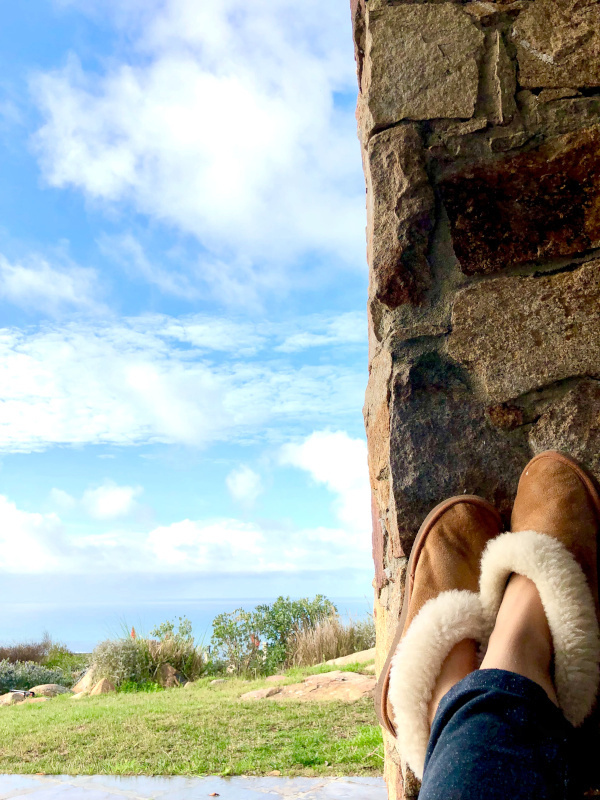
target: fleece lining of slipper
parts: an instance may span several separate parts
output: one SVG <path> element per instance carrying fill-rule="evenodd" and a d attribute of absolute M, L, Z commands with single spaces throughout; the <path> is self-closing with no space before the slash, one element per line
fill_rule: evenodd
<path fill-rule="evenodd" d="M 486 622 L 486 640 L 491 635 L 507 581 L 512 572 L 524 575 L 534 582 L 539 592 L 549 625 L 554 645 L 554 681 L 560 707 L 567 719 L 577 728 L 593 710 L 599 683 L 600 636 L 594 600 L 582 569 L 568 549 L 558 539 L 532 530 L 503 534 L 490 541 L 482 557 L 480 584 L 480 595 Z"/>
<path fill-rule="evenodd" d="M 430 733 L 428 710 L 435 685 L 444 661 L 454 646 L 464 639 L 474 639 L 480 643 L 485 635 L 485 620 L 478 594 L 467 591 L 452 590 L 442 593 L 425 603 L 413 621 L 397 648 L 391 664 L 389 687 L 389 700 L 392 706 L 397 734 L 397 749 L 418 778 L 422 779 L 426 752 Z"/>

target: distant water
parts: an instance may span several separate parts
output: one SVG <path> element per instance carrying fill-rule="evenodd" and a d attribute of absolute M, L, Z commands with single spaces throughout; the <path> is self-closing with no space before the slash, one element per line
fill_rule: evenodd
<path fill-rule="evenodd" d="M 44 631 L 48 631 L 54 640 L 62 642 L 75 652 L 91 652 L 97 643 L 105 639 L 121 636 L 133 626 L 138 634 L 148 634 L 155 625 L 184 616 L 191 621 L 196 638 L 208 645 L 212 632 L 212 621 L 220 613 L 233 611 L 239 607 L 250 611 L 259 604 L 273 602 L 274 598 L 248 599 L 219 599 L 187 600 L 111 605 L 85 605 L 75 600 L 72 604 L 33 603 L 3 604 L 0 625 L 0 644 L 40 639 Z M 362 619 L 371 613 L 371 600 L 365 598 L 331 598 L 344 618 Z"/>

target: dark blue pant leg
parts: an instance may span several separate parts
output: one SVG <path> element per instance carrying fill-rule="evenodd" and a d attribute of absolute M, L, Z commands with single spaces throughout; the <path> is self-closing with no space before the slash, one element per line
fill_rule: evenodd
<path fill-rule="evenodd" d="M 432 726 L 420 796 L 420 800 L 563 800 L 573 796 L 578 778 L 574 750 L 574 729 L 537 683 L 514 673 L 496 669 L 473 672 L 449 691 L 441 701 Z"/>

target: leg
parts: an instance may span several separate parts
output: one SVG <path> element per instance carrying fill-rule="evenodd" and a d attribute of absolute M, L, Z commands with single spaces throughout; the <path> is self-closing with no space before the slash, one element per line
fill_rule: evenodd
<path fill-rule="evenodd" d="M 477 669 L 477 654 L 478 648 L 474 639 L 460 641 L 451 651 L 443 663 L 433 693 L 429 708 L 429 725 L 431 726 L 441 699 L 446 693 L 470 673 Z"/>
<path fill-rule="evenodd" d="M 551 674 L 553 657 L 552 639 L 545 612 L 537 588 L 531 580 L 521 575 L 513 574 L 508 582 L 485 657 L 481 665 L 481 669 L 501 669 L 516 673 L 530 679 L 541 686 L 554 704 L 559 706 Z"/>

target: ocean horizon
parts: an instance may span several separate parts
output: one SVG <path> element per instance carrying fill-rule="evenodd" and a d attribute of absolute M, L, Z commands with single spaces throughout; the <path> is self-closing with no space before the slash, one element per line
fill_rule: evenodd
<path fill-rule="evenodd" d="M 231 612 L 239 608 L 252 611 L 259 604 L 273 602 L 277 597 L 261 598 L 211 598 L 188 600 L 183 599 L 132 603 L 103 603 L 85 604 L 78 601 L 71 603 L 4 603 L 2 619 L 0 623 L 0 644 L 5 645 L 20 642 L 40 640 L 45 631 L 49 633 L 53 640 L 67 645 L 74 652 L 91 652 L 100 641 L 129 634 L 133 626 L 139 635 L 148 635 L 153 627 L 168 620 L 175 620 L 179 617 L 187 617 L 191 622 L 196 641 L 209 645 L 212 633 L 212 621 L 218 614 Z M 365 597 L 331 597 L 341 616 L 346 619 L 356 619 L 363 618 L 372 613 L 372 599 Z"/>

